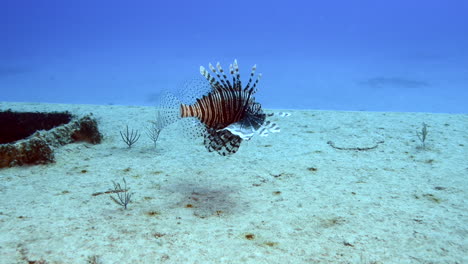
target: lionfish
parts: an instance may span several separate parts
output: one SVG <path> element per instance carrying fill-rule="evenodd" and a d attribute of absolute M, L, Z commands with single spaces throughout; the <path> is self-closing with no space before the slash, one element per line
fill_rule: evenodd
<path fill-rule="evenodd" d="M 204 137 L 204 144 L 208 151 L 217 153 L 224 156 L 233 154 L 237 152 L 243 140 L 250 140 L 253 135 L 267 136 L 271 132 L 280 132 L 279 126 L 267 120 L 267 115 L 262 109 L 260 104 L 255 101 L 254 95 L 257 91 L 257 86 L 262 75 L 258 74 L 255 80 L 256 65 L 253 66 L 247 84 L 243 87 L 240 76 L 237 59 L 229 67 L 228 75 L 218 62 L 215 67 L 210 62 L 208 70 L 200 65 L 200 72 L 205 81 L 201 84 L 191 83 L 191 87 L 182 92 L 182 96 L 190 101 L 185 103 L 170 93 L 164 95 L 159 111 L 162 115 L 162 121 L 165 126 L 184 118 L 195 118 L 195 122 L 191 132 Z M 204 93 L 199 96 L 193 93 Z"/>

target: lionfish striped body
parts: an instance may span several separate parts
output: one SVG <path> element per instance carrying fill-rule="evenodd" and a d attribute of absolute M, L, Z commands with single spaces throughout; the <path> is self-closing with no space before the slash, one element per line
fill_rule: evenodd
<path fill-rule="evenodd" d="M 217 89 L 197 100 L 195 104 L 191 105 L 181 104 L 181 117 L 196 117 L 209 128 L 220 129 L 224 128 L 243 119 L 247 109 L 251 103 L 247 99 L 252 96 L 250 93 L 242 91 L 238 91 L 231 89 Z"/>
<path fill-rule="evenodd" d="M 179 103 L 179 118 L 184 118 L 193 117 L 199 120 L 202 127 L 202 134 L 204 137 L 204 145 L 210 151 L 215 151 L 221 155 L 230 155 L 236 153 L 243 140 L 248 140 L 255 134 L 266 135 L 270 132 L 279 132 L 279 128 L 274 124 L 266 121 L 266 115 L 261 108 L 261 105 L 255 101 L 254 95 L 257 90 L 257 85 L 261 77 L 260 73 L 254 81 L 256 66 L 253 66 L 248 83 L 242 87 L 238 65 L 236 60 L 230 65 L 228 77 L 218 62 L 216 68 L 209 63 L 210 72 L 201 65 L 200 72 L 209 84 L 210 88 L 208 93 L 196 99 L 194 103 L 189 104 Z"/>

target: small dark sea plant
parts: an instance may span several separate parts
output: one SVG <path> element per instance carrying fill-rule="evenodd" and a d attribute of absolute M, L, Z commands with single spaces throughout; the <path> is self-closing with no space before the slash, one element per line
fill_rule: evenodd
<path fill-rule="evenodd" d="M 128 148 L 129 148 L 138 141 L 140 137 L 140 132 L 139 134 L 138 130 L 134 130 L 132 129 L 130 133 L 129 129 L 127 124 L 126 129 L 126 131 L 122 132 L 121 130 L 120 133 L 121 137 L 123 141 L 127 144 Z"/>
<path fill-rule="evenodd" d="M 424 149 L 425 149 L 426 146 L 425 143 L 427 136 L 428 132 L 427 128 L 427 124 L 423 123 L 422 122 L 422 126 L 421 131 L 417 131 L 416 133 L 421 143 L 421 148 Z"/>
<path fill-rule="evenodd" d="M 159 135 L 162 130 L 164 126 L 164 124 L 161 118 L 160 112 L 158 110 L 156 121 L 149 121 L 151 124 L 151 126 L 146 128 L 147 129 L 146 133 L 147 135 L 154 144 L 155 149 L 156 148 L 158 137 L 159 139 Z"/>
<path fill-rule="evenodd" d="M 111 195 L 110 198 L 117 204 L 127 209 L 127 205 L 131 202 L 131 198 L 133 194 L 128 192 L 129 189 L 127 187 L 125 178 L 123 178 L 124 188 L 121 187 L 120 183 L 115 183 L 117 182 L 112 181 L 114 186 L 114 193 L 116 193 L 117 197 L 117 198 Z"/>

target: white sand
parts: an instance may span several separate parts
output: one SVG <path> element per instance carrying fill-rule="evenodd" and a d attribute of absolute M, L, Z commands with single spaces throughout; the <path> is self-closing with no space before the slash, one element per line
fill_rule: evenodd
<path fill-rule="evenodd" d="M 275 119 L 282 129 L 281 133 L 258 137 L 242 144 L 239 152 L 228 158 L 207 152 L 201 142 L 184 138 L 176 125 L 162 132 L 156 151 L 143 130 L 154 117 L 154 108 L 144 107 L 1 103 L 0 109 L 54 111 L 68 110 L 75 114 L 94 113 L 105 137 L 102 144 L 92 145 L 83 143 L 66 145 L 55 150 L 56 162 L 52 164 L 0 169 L 0 263 L 23 263 L 42 259 L 50 263 L 87 263 L 88 257 L 98 255 L 102 263 L 428 263 L 468 263 L 468 205 L 468 115 L 310 111 L 290 111 L 293 116 Z M 127 211 L 114 203 L 107 194 L 91 196 L 96 193 L 112 189 L 112 181 L 122 182 L 124 176 L 134 195 Z M 130 149 L 126 148 L 118 133 L 127 125 L 143 133 L 141 139 Z M 419 143 L 416 133 L 422 122 L 428 123 L 427 150 L 418 149 Z M 337 147 L 368 147 L 384 140 L 376 149 L 366 151 L 336 150 L 326 142 L 332 140 Z M 252 233 L 253 239 L 245 238 Z"/>

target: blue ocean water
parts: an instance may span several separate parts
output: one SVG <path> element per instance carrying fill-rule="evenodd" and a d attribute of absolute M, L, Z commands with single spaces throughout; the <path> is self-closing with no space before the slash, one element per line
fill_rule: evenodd
<path fill-rule="evenodd" d="M 153 1 L 87 0 L 73 1 L 51 0 L 1 0 L 0 5 L 0 101 L 71 103 L 152 105 L 160 90 L 174 88 L 185 80 L 199 75 L 199 66 L 219 62 L 226 65 L 237 59 L 245 78 L 254 63 L 263 77 L 259 88 L 258 101 L 268 108 L 316 109 L 372 111 L 400 111 L 468 113 L 468 0 L 359 1 L 187 1 Z"/>

